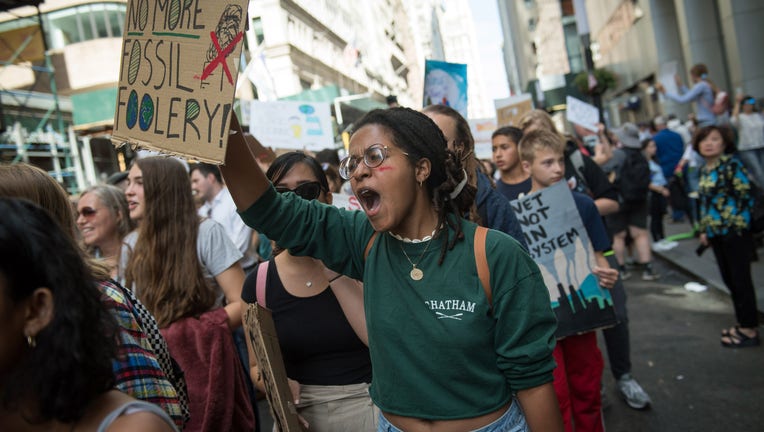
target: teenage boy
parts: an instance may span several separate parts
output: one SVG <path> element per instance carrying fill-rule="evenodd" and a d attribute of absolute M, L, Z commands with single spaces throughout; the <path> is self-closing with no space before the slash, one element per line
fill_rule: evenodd
<path fill-rule="evenodd" d="M 563 418 L 566 431 L 578 431 L 597 432 L 604 431 L 604 426 L 601 407 L 601 380 L 604 364 L 601 353 L 597 345 L 596 332 L 591 331 L 580 335 L 569 336 L 558 341 L 553 354 L 558 365 L 554 371 L 554 384 Z M 565 160 L 564 155 L 565 143 L 559 135 L 545 130 L 534 130 L 525 135 L 521 140 L 519 150 L 522 167 L 531 178 L 531 193 L 541 190 L 564 179 Z M 600 215 L 592 199 L 582 193 L 572 192 L 577 208 L 595 252 L 596 265 L 591 272 L 597 277 L 601 286 L 608 289 L 612 288 L 618 279 L 618 271 L 610 267 L 602 252 L 610 250 L 610 242 Z"/>
<path fill-rule="evenodd" d="M 500 176 L 496 183 L 496 190 L 510 200 L 514 200 L 522 193 L 527 193 L 531 187 L 531 180 L 529 176 L 522 167 L 519 156 L 518 145 L 522 137 L 522 130 L 518 128 L 510 126 L 498 128 L 492 135 L 492 158 L 493 162 L 496 166 Z"/>

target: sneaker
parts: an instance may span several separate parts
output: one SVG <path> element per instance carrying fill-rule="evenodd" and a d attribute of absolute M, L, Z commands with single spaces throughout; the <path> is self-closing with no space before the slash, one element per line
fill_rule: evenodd
<path fill-rule="evenodd" d="M 650 397 L 630 374 L 625 374 L 617 380 L 616 385 L 621 396 L 624 400 L 631 408 L 639 410 L 645 409 L 649 407 L 651 403 Z"/>
<path fill-rule="evenodd" d="M 647 281 L 651 281 L 656 280 L 660 278 L 660 274 L 656 273 L 652 270 L 651 269 L 647 269 L 643 271 L 642 276 L 642 280 Z"/>
<path fill-rule="evenodd" d="M 620 271 L 620 275 L 622 280 L 625 281 L 631 278 L 632 274 L 628 271 L 624 269 Z"/>

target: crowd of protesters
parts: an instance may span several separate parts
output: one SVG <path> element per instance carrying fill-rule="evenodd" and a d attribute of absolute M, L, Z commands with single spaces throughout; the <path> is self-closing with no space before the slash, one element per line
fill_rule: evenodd
<path fill-rule="evenodd" d="M 242 330 L 242 312 L 255 303 L 271 310 L 294 405 L 304 428 L 313 431 L 414 431 L 603 430 L 603 360 L 593 331 L 555 340 L 556 322 L 540 270 L 529 254 L 510 201 L 564 181 L 569 187 L 595 253 L 594 275 L 612 297 L 617 324 L 601 331 L 618 394 L 632 409 L 647 409 L 653 401 L 632 373 L 625 281 L 638 270 L 645 281 L 657 280 L 651 252 L 676 246 L 665 234 L 663 223 L 689 221 L 702 248 L 711 248 L 732 298 L 736 322 L 721 331 L 720 345 L 736 349 L 760 345 L 758 315 L 751 271 L 758 240 L 751 224 L 764 176 L 764 122 L 755 98 L 740 93 L 724 113 L 716 113 L 719 92 L 702 63 L 692 68 L 693 87 L 674 94 L 657 89 L 678 103 L 694 103 L 699 115 L 684 123 L 671 115 L 608 130 L 602 123 L 593 131 L 572 123 L 561 130 L 546 110 L 532 110 L 515 127 L 502 125 L 492 134 L 492 161 L 478 160 L 467 120 L 447 105 L 431 105 L 420 111 L 398 107 L 372 111 L 355 123 L 345 159 L 331 149 L 316 155 L 290 151 L 264 163 L 253 155 L 247 139 L 234 124 L 222 167 L 161 156 L 137 158 L 128 171 L 83 191 L 72 204 L 59 184 L 44 172 L 26 164 L 0 167 L 0 209 L 10 216 L 0 223 L 0 307 L 15 317 L 4 328 L 0 423 L 28 430 L 105 430 L 112 425 L 138 430 L 259 431 L 256 393 L 267 393 L 248 327 Z M 363 211 L 351 211 L 332 206 L 333 194 L 349 192 L 355 195 Z M 44 360 L 55 355 L 60 366 Z"/>

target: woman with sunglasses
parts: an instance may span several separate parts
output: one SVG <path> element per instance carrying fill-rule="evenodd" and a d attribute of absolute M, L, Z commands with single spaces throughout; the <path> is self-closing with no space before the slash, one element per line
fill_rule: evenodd
<path fill-rule="evenodd" d="M 128 205 L 123 191 L 115 186 L 107 185 L 95 185 L 84 190 L 80 195 L 77 205 L 77 217 L 76 222 L 83 242 L 90 254 L 96 258 L 102 260 L 109 267 L 112 277 L 116 277 L 121 247 L 124 238 L 134 227 L 128 213 Z"/>
<path fill-rule="evenodd" d="M 356 306 L 348 306 L 363 315 L 361 284 L 328 270 L 321 261 L 305 256 L 297 256 L 275 244 L 274 249 L 275 257 L 264 263 L 249 275 L 245 283 L 241 298 L 248 303 L 259 303 L 271 310 L 288 378 L 298 412 L 313 432 L 327 432 L 343 430 L 363 432 L 376 430 L 376 419 L 378 412 L 371 401 L 368 390 L 372 375 L 371 362 L 365 336 L 366 329 L 362 318 L 349 321 L 342 309 L 348 307 L 347 299 Z M 266 174 L 278 193 L 298 196 L 304 200 L 332 204 L 332 194 L 321 166 L 315 159 L 300 152 L 291 152 L 279 156 L 271 165 Z M 251 377 L 258 389 L 264 392 L 265 387 L 257 368 L 254 353 L 250 352 Z M 258 292 L 258 282 L 264 291 Z M 310 332 L 305 331 L 306 325 L 310 326 Z"/>
<path fill-rule="evenodd" d="M 378 431 L 502 431 L 517 430 L 562 431 L 562 423 L 552 383 L 554 335 L 556 323 L 538 267 L 512 238 L 489 229 L 484 247 L 491 283 L 485 290 L 478 276 L 475 245 L 477 226 L 461 217 L 474 203 L 475 188 L 467 184 L 467 175 L 436 124 L 424 114 L 405 108 L 369 111 L 357 124 L 350 141 L 349 156 L 340 165 L 340 174 L 349 180 L 364 212 L 350 212 L 290 194 L 278 194 L 257 166 L 242 140 L 240 128 L 235 123 L 222 171 L 245 222 L 297 255 L 318 258 L 331 270 L 364 282 L 364 305 L 374 377 L 370 391 L 373 402 L 381 409 Z"/>

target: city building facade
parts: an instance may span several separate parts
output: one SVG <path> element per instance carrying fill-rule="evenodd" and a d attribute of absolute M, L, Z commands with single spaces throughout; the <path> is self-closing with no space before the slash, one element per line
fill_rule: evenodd
<path fill-rule="evenodd" d="M 616 75 L 617 82 L 604 96 L 604 110 L 613 124 L 629 121 L 644 121 L 658 114 L 674 114 L 683 118 L 692 111 L 692 105 L 680 105 L 660 97 L 654 86 L 659 79 L 661 70 L 673 62 L 682 81 L 688 84 L 690 67 L 701 62 L 708 66 L 710 76 L 717 86 L 732 95 L 741 92 L 760 98 L 764 95 L 764 58 L 756 53 L 757 42 L 764 40 L 764 29 L 760 24 L 764 16 L 764 3 L 753 0 L 528 0 L 520 1 L 500 0 L 500 12 L 505 39 L 505 59 L 512 92 L 529 91 L 536 96 L 536 79 L 547 96 L 550 89 L 547 63 L 557 66 L 565 64 L 560 59 L 563 53 L 567 53 L 570 72 L 585 71 L 584 52 L 576 27 L 575 7 L 584 7 L 589 27 L 594 67 L 607 69 Z M 570 92 L 576 92 L 567 79 L 565 83 L 558 78 L 565 69 L 558 68 L 552 76 L 557 78 L 556 86 Z M 554 34 L 560 25 L 562 29 L 565 49 Z M 563 16 L 558 21 L 555 9 Z"/>

